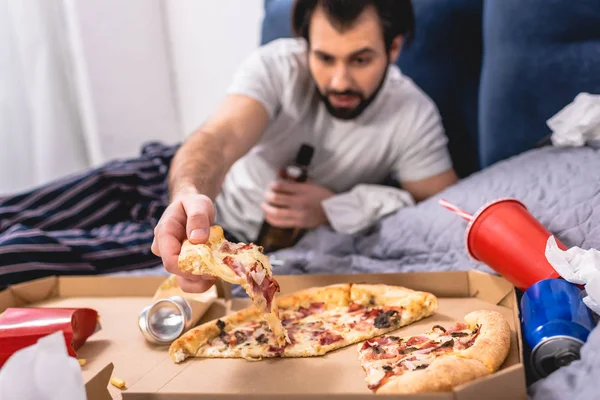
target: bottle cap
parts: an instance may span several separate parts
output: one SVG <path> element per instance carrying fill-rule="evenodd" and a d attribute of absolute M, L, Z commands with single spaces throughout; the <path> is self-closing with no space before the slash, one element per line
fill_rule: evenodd
<path fill-rule="evenodd" d="M 299 165 L 304 166 L 308 166 L 311 162 L 312 158 L 314 154 L 314 147 L 310 145 L 306 144 L 302 144 L 296 158 L 296 164 Z"/>

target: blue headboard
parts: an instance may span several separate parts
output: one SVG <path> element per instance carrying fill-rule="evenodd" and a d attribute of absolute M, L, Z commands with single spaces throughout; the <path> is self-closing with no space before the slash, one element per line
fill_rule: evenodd
<path fill-rule="evenodd" d="M 465 176 L 493 163 L 533 148 L 535 144 L 550 133 L 546 125 L 547 119 L 573 100 L 576 94 L 582 91 L 600 93 L 600 0 L 413 0 L 416 22 L 415 40 L 402 51 L 397 63 L 405 75 L 409 76 L 431 97 L 438 107 L 445 127 L 454 164 L 460 176 Z M 293 0 L 265 0 L 265 14 L 262 26 L 262 44 L 278 38 L 291 36 L 290 13 Z"/>
<path fill-rule="evenodd" d="M 532 148 L 539 140 L 552 133 L 545 122 L 572 101 L 579 92 L 600 93 L 600 1 L 596 0 L 492 0 L 486 2 L 483 21 L 485 54 L 480 91 L 480 152 L 483 165 L 489 165 Z"/>

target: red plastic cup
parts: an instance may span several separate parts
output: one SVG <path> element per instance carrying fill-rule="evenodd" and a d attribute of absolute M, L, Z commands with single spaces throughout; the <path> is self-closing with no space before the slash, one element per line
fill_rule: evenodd
<path fill-rule="evenodd" d="M 466 230 L 466 247 L 471 257 L 486 264 L 518 288 L 523 291 L 540 280 L 551 278 L 560 278 L 560 276 L 547 260 L 545 255 L 545 251 L 548 238 L 552 235 L 538 220 L 531 215 L 524 204 L 514 199 L 500 199 L 488 204 L 483 207 L 474 215 Z M 563 250 L 568 249 L 557 239 L 558 246 Z"/>

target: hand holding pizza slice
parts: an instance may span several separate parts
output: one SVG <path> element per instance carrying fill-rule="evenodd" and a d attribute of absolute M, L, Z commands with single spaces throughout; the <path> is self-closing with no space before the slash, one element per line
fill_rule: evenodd
<path fill-rule="evenodd" d="M 280 346 L 290 342 L 288 335 L 278 316 L 277 306 L 273 301 L 274 294 L 280 290 L 277 281 L 273 278 L 271 265 L 268 258 L 261 247 L 254 244 L 234 243 L 227 241 L 224 236 L 223 229 L 219 226 L 211 226 L 209 238 L 206 244 L 193 244 L 187 240 L 183 243 L 178 263 L 178 268 L 183 271 L 198 275 L 211 275 L 233 284 L 239 284 L 247 293 L 275 335 L 276 343 Z"/>

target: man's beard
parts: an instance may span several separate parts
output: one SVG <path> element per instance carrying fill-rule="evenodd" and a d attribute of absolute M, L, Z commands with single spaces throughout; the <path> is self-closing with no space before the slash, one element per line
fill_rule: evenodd
<path fill-rule="evenodd" d="M 324 93 L 321 92 L 317 86 L 317 90 L 329 113 L 335 118 L 343 120 L 351 120 L 357 118 L 375 99 L 381 90 L 386 79 L 388 68 L 386 67 L 384 74 L 373 94 L 367 98 L 365 98 L 364 94 L 358 91 L 348 90 L 341 92 L 333 90 L 328 90 Z M 329 100 L 329 95 L 337 95 L 352 96 L 356 97 L 360 100 L 358 105 L 352 108 L 342 107 L 335 107 Z"/>

